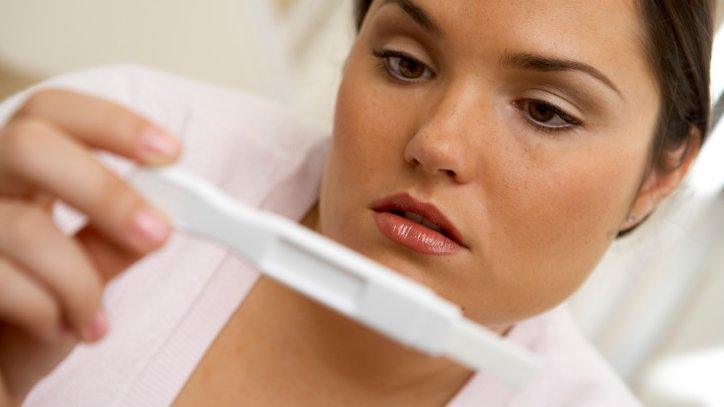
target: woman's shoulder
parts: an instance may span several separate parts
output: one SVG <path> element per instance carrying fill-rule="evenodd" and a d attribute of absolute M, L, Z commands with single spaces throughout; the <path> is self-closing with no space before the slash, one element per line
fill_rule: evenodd
<path fill-rule="evenodd" d="M 274 210 L 276 197 L 275 188 L 289 189 L 287 184 L 316 183 L 329 135 L 328 129 L 304 118 L 292 110 L 275 102 L 241 90 L 227 88 L 138 65 L 125 64 L 98 67 L 55 77 L 40 83 L 4 101 L 0 106 L 0 125 L 34 93 L 46 88 L 65 88 L 94 95 L 117 103 L 143 115 L 183 140 L 182 156 L 177 164 L 214 184 L 235 198 L 250 205 L 268 204 Z M 121 157 L 98 151 L 98 157 L 110 169 L 122 177 L 127 177 L 135 167 L 135 163 Z M 64 230 L 71 230 L 80 223 L 79 216 L 69 215 L 67 208 L 61 208 L 57 219 Z"/>
<path fill-rule="evenodd" d="M 138 398 L 154 397 L 165 400 L 172 395 L 225 322 L 225 318 L 237 307 L 256 280 L 257 271 L 220 245 L 184 234 L 174 234 L 163 249 L 135 264 L 111 283 L 104 296 L 104 303 L 114 327 L 102 343 L 92 346 L 80 346 L 34 389 L 28 398 L 30 405 L 137 405 Z M 304 122 L 282 107 L 247 93 L 229 90 L 141 67 L 124 65 L 99 68 L 55 78 L 28 90 L 0 105 L 0 113 L 8 114 L 33 92 L 46 87 L 66 87 L 112 100 L 145 115 L 183 139 L 184 151 L 178 164 L 213 183 L 237 200 L 293 215 L 300 213 L 313 201 L 319 180 L 323 149 L 317 148 L 326 136 L 318 127 Z M 82 225 L 83 217 L 59 202 L 55 208 L 55 219 L 64 230 L 71 231 Z M 129 174 L 134 164 L 115 156 L 101 155 L 102 162 L 122 176 Z"/>
<path fill-rule="evenodd" d="M 564 304 L 539 317 L 530 327 L 539 330 L 535 336 L 529 332 L 529 344 L 534 352 L 539 354 L 543 362 L 541 373 L 526 398 L 543 399 L 552 399 L 550 405 L 606 406 L 641 406 L 623 381 L 592 343 L 583 335 L 574 320 L 566 304 Z"/>
<path fill-rule="evenodd" d="M 98 96 L 125 106 L 144 115 L 155 122 L 177 132 L 181 130 L 190 112 L 217 119 L 222 123 L 243 122 L 260 131 L 261 135 L 272 134 L 276 129 L 295 128 L 301 136 L 313 136 L 328 132 L 324 128 L 302 117 L 293 111 L 276 102 L 239 89 L 229 88 L 209 83 L 135 64 L 113 64 L 59 75 L 43 81 L 18 93 L 3 101 L 0 107 L 0 123 L 12 113 L 27 97 L 40 90 L 50 88 L 66 88 Z"/>
<path fill-rule="evenodd" d="M 47 88 L 64 88 L 86 93 L 117 103 L 139 113 L 183 139 L 185 144 L 194 141 L 194 145 L 184 150 L 185 155 L 192 155 L 196 147 L 204 154 L 213 153 L 217 156 L 236 157 L 237 163 L 244 164 L 238 155 L 250 150 L 257 155 L 265 151 L 272 151 L 277 155 L 300 155 L 306 147 L 329 135 L 328 129 L 303 117 L 294 111 L 276 102 L 242 90 L 228 88 L 133 64 L 103 66 L 53 77 L 27 89 L 3 101 L 0 105 L 0 125 L 34 93 Z"/>
<path fill-rule="evenodd" d="M 518 323 L 507 336 L 507 340 L 536 354 L 541 359 L 541 367 L 538 373 L 528 385 L 517 391 L 498 380 L 483 373 L 477 373 L 449 404 L 453 407 L 460 407 L 484 405 L 502 405 L 519 407 L 536 406 L 579 406 L 583 407 L 606 406 L 639 406 L 640 404 L 598 352 L 578 330 L 566 306 L 563 305 Z"/>

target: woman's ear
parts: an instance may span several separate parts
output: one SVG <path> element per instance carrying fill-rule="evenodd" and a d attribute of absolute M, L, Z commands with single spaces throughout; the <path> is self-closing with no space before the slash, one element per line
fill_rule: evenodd
<path fill-rule="evenodd" d="M 627 217 L 620 226 L 622 231 L 629 229 L 636 225 L 651 214 L 663 199 L 670 195 L 680 184 L 688 172 L 700 150 L 702 142 L 702 134 L 697 126 L 691 125 L 686 139 L 679 145 L 672 149 L 665 149 L 658 161 L 652 165 L 632 205 Z"/>

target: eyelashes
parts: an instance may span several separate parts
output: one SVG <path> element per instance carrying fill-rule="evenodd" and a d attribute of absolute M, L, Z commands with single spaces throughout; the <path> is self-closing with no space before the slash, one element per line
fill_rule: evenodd
<path fill-rule="evenodd" d="M 526 121 L 537 130 L 547 133 L 553 133 L 567 131 L 581 126 L 583 122 L 552 103 L 543 100 L 527 98 L 514 101 L 514 106 L 519 110 Z M 401 84 L 413 84 L 422 82 L 436 77 L 435 71 L 424 63 L 411 55 L 401 51 L 386 49 L 381 50 L 373 50 L 372 54 L 379 60 L 378 68 L 391 79 Z"/>
<path fill-rule="evenodd" d="M 519 110 L 521 110 L 527 121 L 540 130 L 546 132 L 556 132 L 568 130 L 582 125 L 582 121 L 574 117 L 551 103 L 537 99 L 522 99 L 514 103 Z"/>
<path fill-rule="evenodd" d="M 406 83 L 414 83 L 430 79 L 435 76 L 434 71 L 425 64 L 414 57 L 403 52 L 386 49 L 379 51 L 373 51 L 374 56 L 381 60 L 379 67 L 395 80 Z"/>

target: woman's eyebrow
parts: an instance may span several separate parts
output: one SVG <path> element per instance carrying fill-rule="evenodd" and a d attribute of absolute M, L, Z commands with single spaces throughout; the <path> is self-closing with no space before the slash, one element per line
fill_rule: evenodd
<path fill-rule="evenodd" d="M 600 81 L 616 92 L 622 99 L 623 97 L 620 91 L 611 80 L 600 71 L 588 64 L 579 61 L 528 53 L 516 53 L 514 54 L 506 54 L 501 57 L 500 62 L 502 66 L 510 66 L 522 69 L 534 70 L 543 72 L 560 71 L 571 71 L 573 70 L 583 72 Z"/>
<path fill-rule="evenodd" d="M 442 33 L 440 27 L 429 15 L 426 11 L 412 0 L 384 0 L 382 4 L 378 9 L 378 10 L 389 4 L 394 4 L 398 6 L 413 20 L 422 28 L 426 31 L 438 35 Z"/>
<path fill-rule="evenodd" d="M 513 54 L 506 54 L 501 57 L 500 62 L 502 66 L 511 66 L 523 69 L 534 70 L 543 72 L 562 71 L 579 71 L 587 74 L 605 84 L 623 99 L 623 95 L 611 80 L 599 70 L 588 64 L 574 60 L 529 53 L 517 53 Z M 412 0 L 384 0 L 378 10 L 387 5 L 392 4 L 396 5 L 423 29 L 434 34 L 441 35 L 442 31 L 439 26 L 422 7 L 418 5 Z"/>

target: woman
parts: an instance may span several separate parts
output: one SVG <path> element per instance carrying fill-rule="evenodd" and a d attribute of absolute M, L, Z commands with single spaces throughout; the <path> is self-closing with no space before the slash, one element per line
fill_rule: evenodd
<path fill-rule="evenodd" d="M 3 105 L 7 120 L 0 135 L 0 241 L 1 389 L 5 405 L 22 400 L 32 388 L 29 405 L 165 405 L 280 405 L 634 405 L 636 401 L 574 329 L 560 304 L 580 285 L 615 238 L 638 226 L 683 179 L 706 137 L 709 113 L 708 80 L 713 8 L 712 1 L 609 2 L 567 1 L 515 2 L 380 0 L 356 2 L 358 34 L 348 56 L 338 94 L 331 145 L 319 132 L 262 103 L 161 74 L 126 67 L 76 75 L 46 84 L 77 90 L 32 90 Z M 179 158 L 180 145 L 154 121 L 184 137 L 184 165 L 212 179 L 237 198 L 286 215 L 422 283 L 462 307 L 464 314 L 544 358 L 544 370 L 527 388 L 517 393 L 481 373 L 475 374 L 449 360 L 422 355 L 391 342 L 259 275 L 215 246 L 172 238 L 164 218 L 89 153 L 88 148 L 110 151 L 144 165 L 166 165 Z M 89 217 L 89 223 L 70 237 L 52 223 L 49 210 L 59 198 Z M 108 332 L 108 319 L 101 310 L 102 285 L 120 273 L 105 298 L 115 328 L 96 346 L 75 346 L 80 341 L 95 343 Z M 434 205 L 447 221 L 434 218 L 421 203 Z M 161 251 L 126 271 L 133 263 L 165 245 Z"/>

